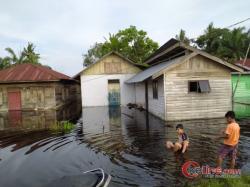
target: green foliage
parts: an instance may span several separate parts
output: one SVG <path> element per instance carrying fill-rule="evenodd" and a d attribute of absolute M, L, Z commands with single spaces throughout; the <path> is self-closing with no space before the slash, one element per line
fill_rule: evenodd
<path fill-rule="evenodd" d="M 83 65 L 87 66 L 93 63 L 109 52 L 114 51 L 119 53 L 138 64 L 142 64 L 144 60 L 158 48 L 158 44 L 148 37 L 147 36 L 147 32 L 143 31 L 144 30 L 139 30 L 134 26 L 130 26 L 130 27 L 123 30 L 118 31 L 118 33 L 114 34 L 109 34 L 109 38 L 105 38 L 105 42 L 103 43 L 96 43 L 88 50 L 87 54 L 83 54 L 84 60 Z"/>
<path fill-rule="evenodd" d="M 27 44 L 29 45 L 25 48 L 24 48 L 22 53 L 24 56 L 23 64 L 24 63 L 28 63 L 39 64 L 40 54 L 39 54 L 35 52 L 35 48 L 34 44 L 30 43 Z"/>
<path fill-rule="evenodd" d="M 186 38 L 186 34 L 185 30 L 181 29 L 179 34 L 175 36 L 176 39 L 184 43 L 189 45 L 190 44 L 190 40 L 187 36 Z"/>
<path fill-rule="evenodd" d="M 74 128 L 74 124 L 68 121 L 59 121 L 57 122 L 53 125 L 49 126 L 49 129 L 56 132 L 62 132 L 67 133 L 72 132 L 70 131 Z"/>
<path fill-rule="evenodd" d="M 8 52 L 9 55 L 5 57 L 0 57 L 0 69 L 4 69 L 16 64 L 31 63 L 35 64 L 39 64 L 40 54 L 39 54 L 35 52 L 35 48 L 34 44 L 30 43 L 28 43 L 27 47 L 24 47 L 24 48 L 20 53 L 19 55 L 16 54 L 13 49 L 9 48 L 4 49 Z"/>
<path fill-rule="evenodd" d="M 193 186 L 196 187 L 237 187 L 250 187 L 250 176 L 244 175 L 238 178 L 229 178 L 211 179 L 202 179 L 196 184 L 187 184 L 184 186 L 189 187 Z"/>
<path fill-rule="evenodd" d="M 2 69 L 7 68 L 11 66 L 11 63 L 9 62 L 11 62 L 9 58 L 7 57 L 3 57 L 5 58 L 0 57 L 0 69 Z"/>
<path fill-rule="evenodd" d="M 205 31 L 205 33 L 199 36 L 196 41 L 194 41 L 197 46 L 203 50 L 209 53 L 225 60 L 232 63 L 238 60 L 243 59 L 244 59 L 246 51 L 250 41 L 250 37 L 249 32 L 243 27 L 236 28 L 232 30 L 227 29 L 215 28 L 211 22 Z M 250 58 L 250 53 L 249 56 Z"/>

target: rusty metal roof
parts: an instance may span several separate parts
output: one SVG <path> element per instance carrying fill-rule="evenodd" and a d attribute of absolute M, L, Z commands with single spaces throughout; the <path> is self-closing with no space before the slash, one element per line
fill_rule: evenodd
<path fill-rule="evenodd" d="M 246 59 L 246 60 L 245 64 L 244 61 L 245 60 L 240 60 L 234 63 L 237 65 L 241 67 L 242 67 L 248 71 L 250 71 L 250 59 Z M 243 66 L 243 62 L 244 64 Z"/>
<path fill-rule="evenodd" d="M 0 81 L 1 83 L 14 82 L 38 82 L 51 81 L 70 80 L 74 80 L 68 76 L 43 66 L 39 65 L 32 64 L 26 63 L 28 64 L 20 64 L 0 71 Z"/>

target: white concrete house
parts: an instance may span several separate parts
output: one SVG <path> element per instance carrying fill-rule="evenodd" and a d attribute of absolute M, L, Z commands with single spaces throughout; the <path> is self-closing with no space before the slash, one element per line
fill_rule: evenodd
<path fill-rule="evenodd" d="M 86 68 L 79 73 L 76 77 L 80 77 L 81 84 L 82 106 L 85 107 L 101 106 L 116 105 L 121 105 L 125 106 L 129 103 L 135 103 L 135 86 L 131 84 L 126 84 L 125 81 L 126 81 L 141 71 L 141 70 L 138 66 L 128 59 L 119 54 L 115 52 L 111 52 L 104 56 L 95 63 Z"/>

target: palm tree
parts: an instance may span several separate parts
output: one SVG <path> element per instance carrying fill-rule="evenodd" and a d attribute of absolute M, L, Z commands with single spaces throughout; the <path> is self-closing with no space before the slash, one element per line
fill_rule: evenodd
<path fill-rule="evenodd" d="M 227 29 L 215 28 L 213 25 L 213 23 L 210 23 L 205 31 L 205 33 L 199 36 L 195 42 L 198 46 L 200 48 L 213 55 L 218 56 L 218 50 L 221 45 L 222 38 L 225 33 L 229 32 L 231 31 Z"/>
<path fill-rule="evenodd" d="M 186 33 L 185 30 L 183 30 L 181 29 L 179 34 L 175 36 L 176 39 L 184 43 L 189 45 L 190 44 L 190 40 L 186 37 Z"/>
<path fill-rule="evenodd" d="M 19 64 L 28 63 L 39 64 L 40 54 L 39 54 L 35 52 L 35 48 L 34 44 L 30 43 L 28 43 L 27 47 L 24 47 L 23 51 L 21 51 L 19 55 L 16 54 L 13 49 L 9 48 L 4 49 L 9 53 L 9 56 L 5 57 L 6 58 L 9 60 L 10 64 L 10 65 Z"/>
<path fill-rule="evenodd" d="M 246 52 L 246 48 L 248 45 L 248 37 L 247 33 L 244 33 L 245 28 L 243 27 L 239 27 L 241 28 L 236 28 L 234 29 L 230 32 L 226 32 L 223 36 L 222 38 L 220 47 L 218 48 L 218 52 L 219 56 L 230 62 L 234 62 L 236 61 L 244 58 Z"/>
<path fill-rule="evenodd" d="M 36 53 L 35 50 L 35 45 L 32 43 L 28 43 L 28 46 L 25 48 L 23 50 L 22 54 L 23 54 L 25 58 L 24 62 L 26 63 L 30 63 L 37 64 L 39 63 L 40 55 L 41 54 Z"/>
<path fill-rule="evenodd" d="M 11 66 L 10 59 L 7 57 L 3 57 L 5 58 L 0 57 L 0 69 L 4 69 L 10 67 Z"/>
<path fill-rule="evenodd" d="M 5 57 L 5 58 L 9 59 L 10 65 L 17 64 L 19 64 L 24 63 L 25 57 L 25 56 L 22 51 L 19 56 L 15 54 L 14 50 L 10 48 L 6 48 L 5 50 L 9 53 L 9 56 Z"/>

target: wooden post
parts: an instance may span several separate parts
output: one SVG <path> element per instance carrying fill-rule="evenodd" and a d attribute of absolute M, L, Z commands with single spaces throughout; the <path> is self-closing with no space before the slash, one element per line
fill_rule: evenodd
<path fill-rule="evenodd" d="M 145 83 L 145 103 L 146 111 L 148 111 L 148 80 L 146 80 Z"/>

